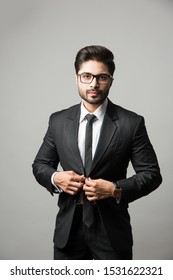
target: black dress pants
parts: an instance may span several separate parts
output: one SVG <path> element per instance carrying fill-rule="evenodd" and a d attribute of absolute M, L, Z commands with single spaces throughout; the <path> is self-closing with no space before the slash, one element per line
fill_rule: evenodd
<path fill-rule="evenodd" d="M 89 228 L 84 225 L 82 220 L 82 205 L 77 205 L 75 211 L 73 223 L 68 242 L 65 248 L 60 249 L 54 246 L 54 260 L 94 260 L 92 259 L 99 260 L 128 260 L 132 259 L 132 247 L 128 251 L 122 252 L 118 252 L 113 249 L 110 242 L 99 214 L 96 206 L 94 206 L 94 224 Z"/>

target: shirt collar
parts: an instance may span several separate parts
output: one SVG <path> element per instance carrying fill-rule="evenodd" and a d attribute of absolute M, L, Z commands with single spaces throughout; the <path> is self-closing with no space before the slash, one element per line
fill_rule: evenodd
<path fill-rule="evenodd" d="M 103 121 L 103 120 L 106 110 L 108 102 L 108 101 L 107 97 L 103 104 L 100 105 L 93 113 L 97 118 L 98 119 L 101 121 Z M 82 122 L 85 118 L 85 116 L 89 113 L 90 113 L 85 107 L 82 101 L 81 106 L 81 111 L 80 118 L 79 122 Z"/>

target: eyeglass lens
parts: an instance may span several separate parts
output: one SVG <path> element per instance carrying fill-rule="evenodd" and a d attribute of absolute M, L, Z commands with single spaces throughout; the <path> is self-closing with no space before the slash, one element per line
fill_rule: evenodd
<path fill-rule="evenodd" d="M 98 82 L 101 84 L 107 84 L 110 80 L 111 76 L 110 76 L 106 74 L 92 75 L 94 74 L 88 73 L 83 73 L 79 75 L 80 77 L 81 82 L 84 83 L 88 84 L 92 82 L 95 77 L 97 79 L 97 83 Z"/>

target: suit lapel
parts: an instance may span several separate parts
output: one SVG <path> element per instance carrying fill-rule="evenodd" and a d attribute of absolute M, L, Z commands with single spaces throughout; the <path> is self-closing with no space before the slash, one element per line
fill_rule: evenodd
<path fill-rule="evenodd" d="M 79 126 L 80 110 L 80 105 L 75 105 L 67 117 L 68 119 L 67 132 L 68 142 L 68 146 L 71 153 L 73 155 L 74 161 L 76 164 L 75 169 L 77 169 L 79 173 L 84 174 L 84 169 L 78 146 L 78 130 Z"/>
<path fill-rule="evenodd" d="M 113 138 L 117 129 L 116 122 L 114 121 L 118 118 L 115 107 L 116 108 L 114 104 L 113 104 L 109 101 L 105 115 L 103 122 L 102 127 L 98 144 L 93 161 L 91 169 L 91 173 L 93 169 L 94 169 L 98 162 L 100 162 L 101 158 L 103 157 L 111 142 L 111 141 Z"/>

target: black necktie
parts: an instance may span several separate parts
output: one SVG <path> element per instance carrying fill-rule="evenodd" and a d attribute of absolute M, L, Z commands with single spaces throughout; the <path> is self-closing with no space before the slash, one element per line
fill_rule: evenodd
<path fill-rule="evenodd" d="M 84 163 L 85 173 L 85 177 L 87 177 L 89 176 L 92 162 L 92 125 L 94 121 L 96 118 L 96 116 L 92 114 L 88 114 L 87 116 L 86 114 L 87 123 L 86 127 L 85 146 L 85 159 Z M 86 197 L 87 196 L 84 196 L 83 213 L 83 221 L 86 226 L 89 227 L 93 224 L 94 220 L 93 206 L 93 202 L 88 201 Z"/>

